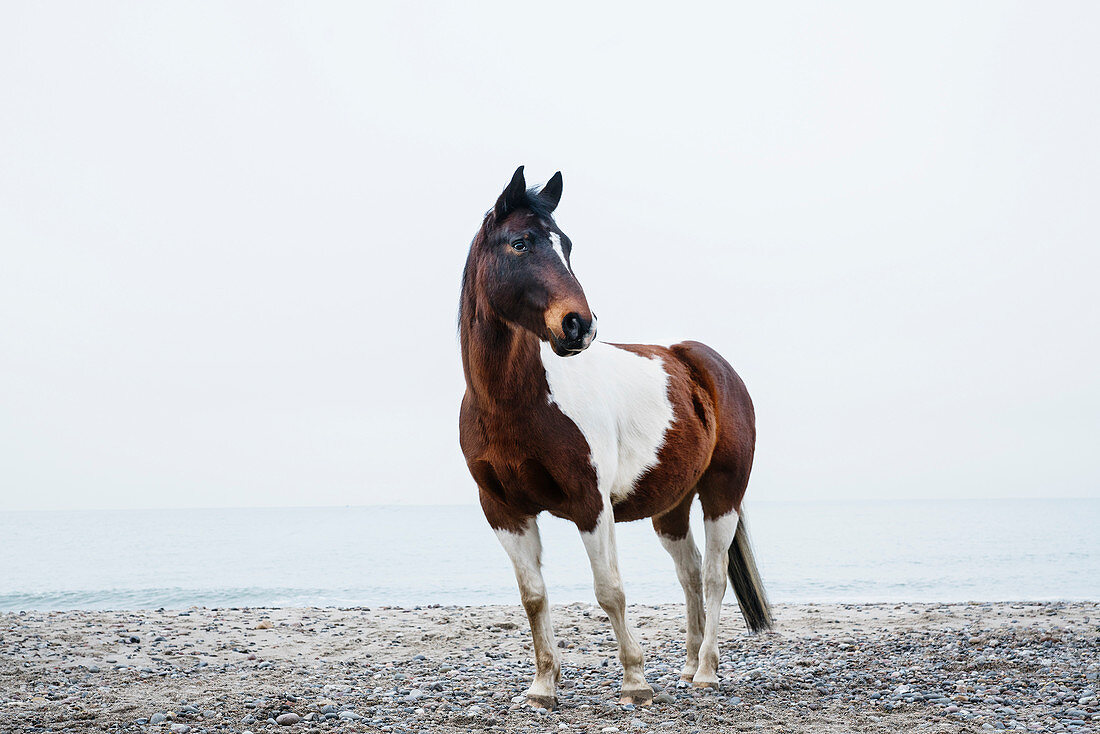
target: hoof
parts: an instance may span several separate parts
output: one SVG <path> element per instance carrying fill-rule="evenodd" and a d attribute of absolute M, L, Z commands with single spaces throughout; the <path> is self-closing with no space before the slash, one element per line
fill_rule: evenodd
<path fill-rule="evenodd" d="M 701 680 L 697 681 L 693 680 L 692 684 L 694 688 L 709 689 L 718 689 L 719 685 L 718 681 L 707 681 Z"/>
<path fill-rule="evenodd" d="M 685 673 L 680 675 L 680 680 L 685 681 L 690 683 L 693 682 L 694 674 L 689 674 Z"/>
<path fill-rule="evenodd" d="M 619 705 L 631 704 L 638 706 L 651 706 L 654 694 L 650 687 L 645 689 L 625 690 L 621 692 Z"/>
<path fill-rule="evenodd" d="M 526 699 L 526 705 L 534 709 L 543 708 L 549 710 L 553 710 L 557 708 L 557 701 L 556 697 L 552 697 L 529 694 Z"/>

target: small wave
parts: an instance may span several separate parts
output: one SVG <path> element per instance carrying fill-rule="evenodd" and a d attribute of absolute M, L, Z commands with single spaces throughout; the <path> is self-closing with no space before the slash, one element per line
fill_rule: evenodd
<path fill-rule="evenodd" d="M 69 590 L 41 592 L 17 592 L 0 594 L 0 611 L 54 611 L 74 609 L 97 610 L 117 610 L 202 607 L 290 607 L 317 606 L 344 607 L 394 604 L 392 590 L 364 589 L 277 588 L 257 587 L 206 589 L 165 587 L 137 589 Z"/>

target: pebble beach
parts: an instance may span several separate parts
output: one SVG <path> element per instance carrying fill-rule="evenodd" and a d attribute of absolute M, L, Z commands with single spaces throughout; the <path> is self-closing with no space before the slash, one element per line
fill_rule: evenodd
<path fill-rule="evenodd" d="M 527 622 L 520 606 L 438 606 L 407 608 L 193 608 L 184 610 L 25 612 L 0 614 L 0 732 L 149 732 L 155 734 L 201 734 L 217 732 L 520 732 L 869 732 L 1100 731 L 1100 602 L 942 604 L 808 604 L 775 606 L 776 632 L 755 637 L 746 633 L 735 605 L 726 605 L 721 641 L 720 688 L 699 690 L 678 680 L 684 656 L 683 605 L 632 605 L 629 615 L 646 652 L 646 672 L 657 693 L 652 706 L 618 705 L 619 666 L 614 638 L 602 609 L 585 603 L 555 606 L 552 614 L 564 665 L 557 710 L 531 710 L 522 701 L 532 670 Z"/>

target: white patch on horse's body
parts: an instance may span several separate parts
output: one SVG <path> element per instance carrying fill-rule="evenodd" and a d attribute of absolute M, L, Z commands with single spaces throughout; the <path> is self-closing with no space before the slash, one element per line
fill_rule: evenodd
<path fill-rule="evenodd" d="M 674 421 L 674 410 L 668 395 L 669 376 L 660 358 L 649 358 L 602 342 L 594 342 L 588 349 L 574 356 L 563 358 L 555 355 L 548 344 L 543 342 L 540 353 L 550 391 L 548 399 L 575 423 L 587 442 L 601 494 L 616 502 L 632 493 L 636 481 L 659 461 L 658 453 L 664 442 L 665 434 Z"/>
<path fill-rule="evenodd" d="M 568 272 L 573 273 L 567 261 L 562 248 L 560 236 L 554 232 L 549 233 L 549 238 L 553 249 L 565 266 Z"/>

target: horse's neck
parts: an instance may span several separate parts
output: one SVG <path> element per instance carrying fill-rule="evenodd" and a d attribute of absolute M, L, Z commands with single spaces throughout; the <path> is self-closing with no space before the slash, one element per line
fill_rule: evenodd
<path fill-rule="evenodd" d="M 463 313 L 461 340 L 463 363 L 468 390 L 481 409 L 492 411 L 514 411 L 539 399 L 545 391 L 545 376 L 540 354 L 540 341 L 530 332 L 495 318 L 465 318 Z"/>

